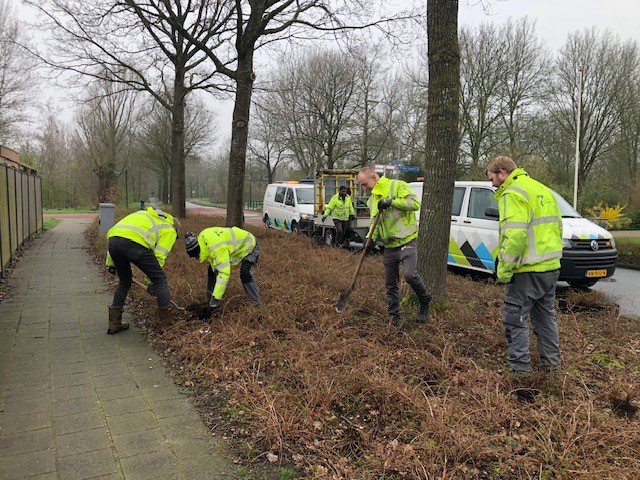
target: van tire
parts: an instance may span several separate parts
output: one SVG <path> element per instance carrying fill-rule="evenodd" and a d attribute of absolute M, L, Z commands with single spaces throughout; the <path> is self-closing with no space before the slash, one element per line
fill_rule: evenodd
<path fill-rule="evenodd" d="M 297 222 L 296 221 L 292 221 L 291 226 L 291 232 L 294 233 L 299 233 L 299 226 Z"/>
<path fill-rule="evenodd" d="M 264 222 L 266 228 L 268 228 L 270 227 L 269 222 L 270 220 L 268 214 L 265 214 L 263 218 L 263 222 Z"/>
<path fill-rule="evenodd" d="M 567 282 L 572 288 L 579 289 L 586 289 L 591 287 L 595 285 L 598 281 L 598 279 L 586 279 L 582 280 L 568 280 Z"/>
<path fill-rule="evenodd" d="M 335 242 L 335 233 L 334 229 L 328 228 L 326 228 L 323 237 L 323 243 L 328 246 L 333 246 Z"/>

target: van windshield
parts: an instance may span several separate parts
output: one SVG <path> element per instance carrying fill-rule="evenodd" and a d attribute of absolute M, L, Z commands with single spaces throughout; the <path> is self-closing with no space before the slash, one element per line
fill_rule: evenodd
<path fill-rule="evenodd" d="M 580 214 L 574 210 L 570 204 L 560 195 L 556 192 L 552 190 L 552 191 L 556 198 L 557 202 L 562 218 L 581 218 Z"/>
<path fill-rule="evenodd" d="M 310 188 L 299 188 L 295 189 L 297 201 L 297 204 L 314 204 L 314 189 Z"/>

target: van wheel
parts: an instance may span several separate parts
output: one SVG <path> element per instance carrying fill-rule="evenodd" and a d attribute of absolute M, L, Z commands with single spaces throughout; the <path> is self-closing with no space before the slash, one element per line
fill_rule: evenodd
<path fill-rule="evenodd" d="M 292 220 L 291 227 L 291 232 L 294 233 L 299 233 L 299 227 L 297 222 L 293 221 Z"/>
<path fill-rule="evenodd" d="M 263 221 L 265 225 L 265 227 L 269 228 L 270 226 L 270 220 L 268 215 L 266 213 L 263 218 Z"/>
<path fill-rule="evenodd" d="M 584 280 L 570 280 L 566 282 L 572 287 L 576 289 L 586 289 L 593 286 L 597 283 L 598 279 L 588 279 Z"/>
<path fill-rule="evenodd" d="M 323 239 L 323 243 L 328 246 L 332 246 L 334 245 L 335 237 L 335 232 L 333 229 L 327 228 L 324 233 Z"/>

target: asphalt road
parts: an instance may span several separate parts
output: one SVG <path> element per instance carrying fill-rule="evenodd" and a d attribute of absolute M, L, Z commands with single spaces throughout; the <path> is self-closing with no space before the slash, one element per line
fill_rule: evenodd
<path fill-rule="evenodd" d="M 226 209 L 217 207 L 211 207 L 198 205 L 191 202 L 186 201 L 185 205 L 187 209 L 195 213 L 203 215 L 222 216 L 226 216 Z M 262 216 L 260 212 L 245 210 L 244 213 L 246 223 L 255 226 L 259 226 L 263 225 Z"/>
<path fill-rule="evenodd" d="M 613 276 L 599 281 L 592 289 L 598 291 L 605 293 L 608 298 L 618 303 L 622 311 L 626 314 L 631 315 L 640 316 L 640 271 L 636 270 L 621 268 L 617 268 Z M 569 287 L 565 282 L 559 282 L 558 285 L 560 289 Z"/>

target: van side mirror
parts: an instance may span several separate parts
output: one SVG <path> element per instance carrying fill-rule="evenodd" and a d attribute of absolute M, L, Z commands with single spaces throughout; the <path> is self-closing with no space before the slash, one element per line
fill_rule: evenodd
<path fill-rule="evenodd" d="M 485 211 L 485 216 L 497 219 L 499 218 L 499 213 L 497 208 L 493 207 L 488 207 Z"/>

